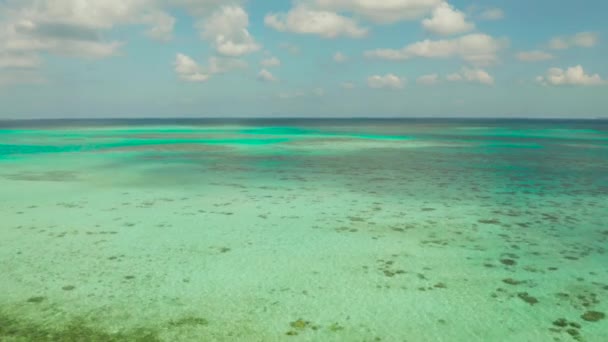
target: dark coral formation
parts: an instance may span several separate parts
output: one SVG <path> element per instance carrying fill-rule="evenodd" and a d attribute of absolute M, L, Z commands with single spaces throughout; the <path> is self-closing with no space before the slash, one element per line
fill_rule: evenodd
<path fill-rule="evenodd" d="M 587 311 L 580 317 L 586 321 L 592 322 L 596 322 L 604 319 L 605 317 L 605 313 L 596 311 Z"/>
<path fill-rule="evenodd" d="M 525 302 L 531 305 L 534 305 L 538 303 L 539 302 L 538 299 L 528 294 L 528 292 L 521 292 L 517 293 L 518 298 L 522 299 Z"/>

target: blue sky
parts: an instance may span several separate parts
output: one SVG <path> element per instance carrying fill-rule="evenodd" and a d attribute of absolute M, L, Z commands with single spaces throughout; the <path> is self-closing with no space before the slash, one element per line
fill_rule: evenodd
<path fill-rule="evenodd" d="M 0 0 L 0 119 L 62 117 L 252 117 L 256 116 L 367 117 L 401 116 L 406 117 L 565 117 L 569 118 L 608 117 L 608 50 L 603 42 L 608 32 L 608 1 L 551 1 L 385 0 L 301 0 L 295 1 L 143 0 Z"/>

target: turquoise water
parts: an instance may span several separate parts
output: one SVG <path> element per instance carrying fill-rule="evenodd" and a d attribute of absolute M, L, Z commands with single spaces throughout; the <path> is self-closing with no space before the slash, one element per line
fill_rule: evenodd
<path fill-rule="evenodd" d="M 0 122 L 0 341 L 555 341 L 605 341 L 608 334 L 608 170 L 608 122 L 591 121 L 360 120 L 160 121 L 114 121 Z"/>

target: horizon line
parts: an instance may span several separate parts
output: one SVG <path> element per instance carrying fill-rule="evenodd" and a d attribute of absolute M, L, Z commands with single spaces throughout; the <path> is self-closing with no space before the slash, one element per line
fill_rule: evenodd
<path fill-rule="evenodd" d="M 421 116 L 390 116 L 372 117 L 368 116 L 342 117 L 322 116 L 324 117 L 300 116 L 280 116 L 276 117 L 268 116 L 244 117 L 216 117 L 212 116 L 210 117 L 52 117 L 44 118 L 40 117 L 26 118 L 0 118 L 0 122 L 37 121 L 63 121 L 70 120 L 79 121 L 102 120 L 223 120 L 227 121 L 240 120 L 413 120 L 489 120 L 567 120 L 572 121 L 583 120 L 587 121 L 604 120 L 608 120 L 608 117 L 580 117 L 576 118 L 570 117 L 540 117 L 518 116 L 509 117 L 503 116 L 471 117 L 465 116 L 443 117 Z"/>

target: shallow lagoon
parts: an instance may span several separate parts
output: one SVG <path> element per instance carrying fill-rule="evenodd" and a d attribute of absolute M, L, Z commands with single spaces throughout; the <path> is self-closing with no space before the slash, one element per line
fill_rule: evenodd
<path fill-rule="evenodd" d="M 604 341 L 608 330 L 608 222 L 608 122 L 529 121 L 353 120 L 169 121 L 108 121 L 2 122 L 0 129 L 0 340 L 205 341 Z"/>

